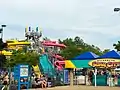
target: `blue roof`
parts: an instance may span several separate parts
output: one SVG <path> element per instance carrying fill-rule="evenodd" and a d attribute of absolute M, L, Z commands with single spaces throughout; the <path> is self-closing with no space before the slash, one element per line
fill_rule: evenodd
<path fill-rule="evenodd" d="M 86 60 L 90 59 L 94 59 L 98 57 L 99 57 L 99 56 L 91 52 L 86 52 L 82 54 L 81 54 L 71 60 L 85 60 L 86 58 Z"/>
<path fill-rule="evenodd" d="M 116 58 L 114 59 L 120 58 L 120 54 L 117 52 L 113 50 L 109 52 L 108 52 L 103 55 L 97 58 Z"/>

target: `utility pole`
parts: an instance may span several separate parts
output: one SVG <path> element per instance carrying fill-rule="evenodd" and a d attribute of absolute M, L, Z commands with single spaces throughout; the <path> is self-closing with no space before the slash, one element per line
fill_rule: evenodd
<path fill-rule="evenodd" d="M 1 32 L 1 37 L 3 40 L 3 31 L 5 26 L 6 28 L 6 25 L 1 25 L 0 34 Z"/>
<path fill-rule="evenodd" d="M 2 54 L 2 50 L 8 45 L 6 44 L 5 46 L 5 43 L 3 41 L 3 30 L 5 26 L 6 28 L 6 25 L 1 25 L 0 32 L 0 51 L 1 53 L 0 54 Z"/>

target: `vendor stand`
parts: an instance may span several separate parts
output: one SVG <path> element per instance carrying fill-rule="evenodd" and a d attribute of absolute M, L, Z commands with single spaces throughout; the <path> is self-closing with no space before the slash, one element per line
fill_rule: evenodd
<path fill-rule="evenodd" d="M 95 57 L 92 59 L 89 57 L 93 55 L 94 56 L 96 56 L 92 54 L 94 53 L 89 52 L 89 55 L 87 52 L 87 56 L 85 53 L 79 56 L 72 60 L 66 60 L 65 63 L 65 68 L 69 68 L 73 69 L 78 68 L 89 68 L 87 69 L 91 68 L 90 70 L 95 74 L 91 75 L 93 76 L 92 79 L 90 78 L 92 81 L 92 85 L 97 86 L 120 86 L 120 82 L 119 77 L 120 79 L 120 72 L 118 76 L 117 77 L 115 69 L 120 66 L 120 56 L 116 51 L 112 50 L 113 51 L 108 52 L 105 54 L 99 57 Z M 72 73 L 71 71 L 71 75 L 72 77 Z"/>
<path fill-rule="evenodd" d="M 115 70 L 114 69 L 118 67 L 120 64 L 120 60 L 118 59 L 112 59 L 108 58 L 110 59 L 106 58 L 104 59 L 99 59 L 93 60 L 89 62 L 89 65 L 95 68 L 95 72 L 94 75 L 95 75 L 93 79 L 93 85 L 97 86 L 95 85 L 104 86 L 108 85 L 111 86 L 115 86 L 116 83 L 114 82 L 118 82 L 115 80 L 117 80 L 115 76 L 115 72 L 111 72 Z M 100 75 L 99 73 L 98 75 L 99 72 L 96 70 L 99 69 L 99 71 L 101 71 Z M 105 70 L 107 71 L 102 72 L 104 71 L 101 70 Z M 101 73 L 103 72 L 103 74 Z"/>
<path fill-rule="evenodd" d="M 99 58 L 99 56 L 91 52 L 86 52 L 82 54 L 80 54 L 80 55 L 76 57 L 71 60 L 65 60 L 65 68 L 70 69 L 70 79 L 71 84 L 70 82 L 71 87 L 73 83 L 73 80 L 72 81 L 71 79 L 73 79 L 73 73 L 73 69 L 79 69 L 83 68 L 86 69 L 87 72 L 87 68 L 88 69 L 92 67 L 88 65 L 89 61 L 90 61 L 97 58 L 98 56 Z M 77 74 L 78 79 L 77 77 L 78 80 L 77 79 L 78 82 L 79 84 L 83 82 L 83 79 L 84 79 L 84 82 L 86 83 L 83 84 L 88 84 L 87 83 L 88 80 L 86 75 L 82 76 L 80 75 L 79 77 Z M 79 81 L 81 81 L 81 78 L 82 80 L 82 82 L 80 82 Z M 86 77 L 84 78 L 83 77 Z"/>

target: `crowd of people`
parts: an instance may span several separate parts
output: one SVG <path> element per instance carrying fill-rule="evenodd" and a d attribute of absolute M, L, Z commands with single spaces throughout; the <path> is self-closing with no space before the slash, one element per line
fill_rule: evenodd
<path fill-rule="evenodd" d="M 39 75 L 38 75 L 34 73 L 32 73 L 31 79 L 31 83 L 33 88 L 44 88 L 51 87 L 53 82 L 48 78 L 48 75 L 41 75 L 43 74 Z M 97 73 L 97 75 L 101 75 L 102 77 L 102 75 L 107 77 L 108 81 L 109 79 L 109 77 L 111 77 L 114 83 L 117 84 L 118 78 L 120 78 L 120 73 L 110 73 L 110 71 L 106 70 L 98 70 Z M 12 72 L 10 76 L 8 75 L 10 74 L 6 71 L 0 71 L 0 84 L 3 85 L 8 85 L 9 83 L 9 76 L 10 78 L 10 80 L 14 82 L 14 75 Z M 87 74 L 88 76 L 88 81 L 90 84 L 91 86 L 92 84 L 94 74 L 94 70 L 90 70 Z M 26 81 L 24 79 L 21 81 Z"/>
<path fill-rule="evenodd" d="M 5 85 L 7 85 L 9 82 L 9 76 L 7 71 L 1 71 L 0 74 L 0 84 Z M 11 77 L 11 79 L 12 79 L 12 78 Z"/>
<path fill-rule="evenodd" d="M 48 81 L 46 76 L 44 75 L 33 75 L 32 78 L 32 87 L 35 88 L 46 88 L 48 85 L 47 81 Z"/>
<path fill-rule="evenodd" d="M 47 87 L 50 82 L 48 82 L 48 77 L 45 75 L 37 75 L 33 74 L 31 78 L 31 83 L 33 88 L 47 88 Z M 0 85 L 9 85 L 9 73 L 6 71 L 1 71 L 0 74 Z M 14 82 L 15 84 L 14 75 L 15 74 L 11 73 L 11 77 L 10 78 L 11 82 Z M 22 77 L 21 82 L 25 82 L 26 80 L 27 79 L 23 78 Z M 22 86 L 22 88 L 24 87 L 26 86 Z M 17 82 L 16 81 L 16 83 L 17 83 Z"/>

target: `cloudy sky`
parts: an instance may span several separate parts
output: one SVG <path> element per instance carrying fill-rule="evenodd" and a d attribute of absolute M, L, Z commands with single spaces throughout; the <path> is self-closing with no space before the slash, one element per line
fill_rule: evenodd
<path fill-rule="evenodd" d="M 27 26 L 31 26 L 34 28 L 37 26 L 42 27 L 43 31 L 43 35 L 51 38 L 54 39 L 62 38 L 63 39 L 67 37 L 73 37 L 78 35 L 79 36 L 86 42 L 90 44 L 94 44 L 98 46 L 102 49 L 107 48 L 113 48 L 112 44 L 120 40 L 120 13 L 115 12 L 112 10 L 116 7 L 120 7 L 120 0 L 0 0 L 0 24 L 7 24 L 7 26 L 4 30 L 4 39 L 17 38 L 23 39 L 24 37 L 24 28 Z"/>

